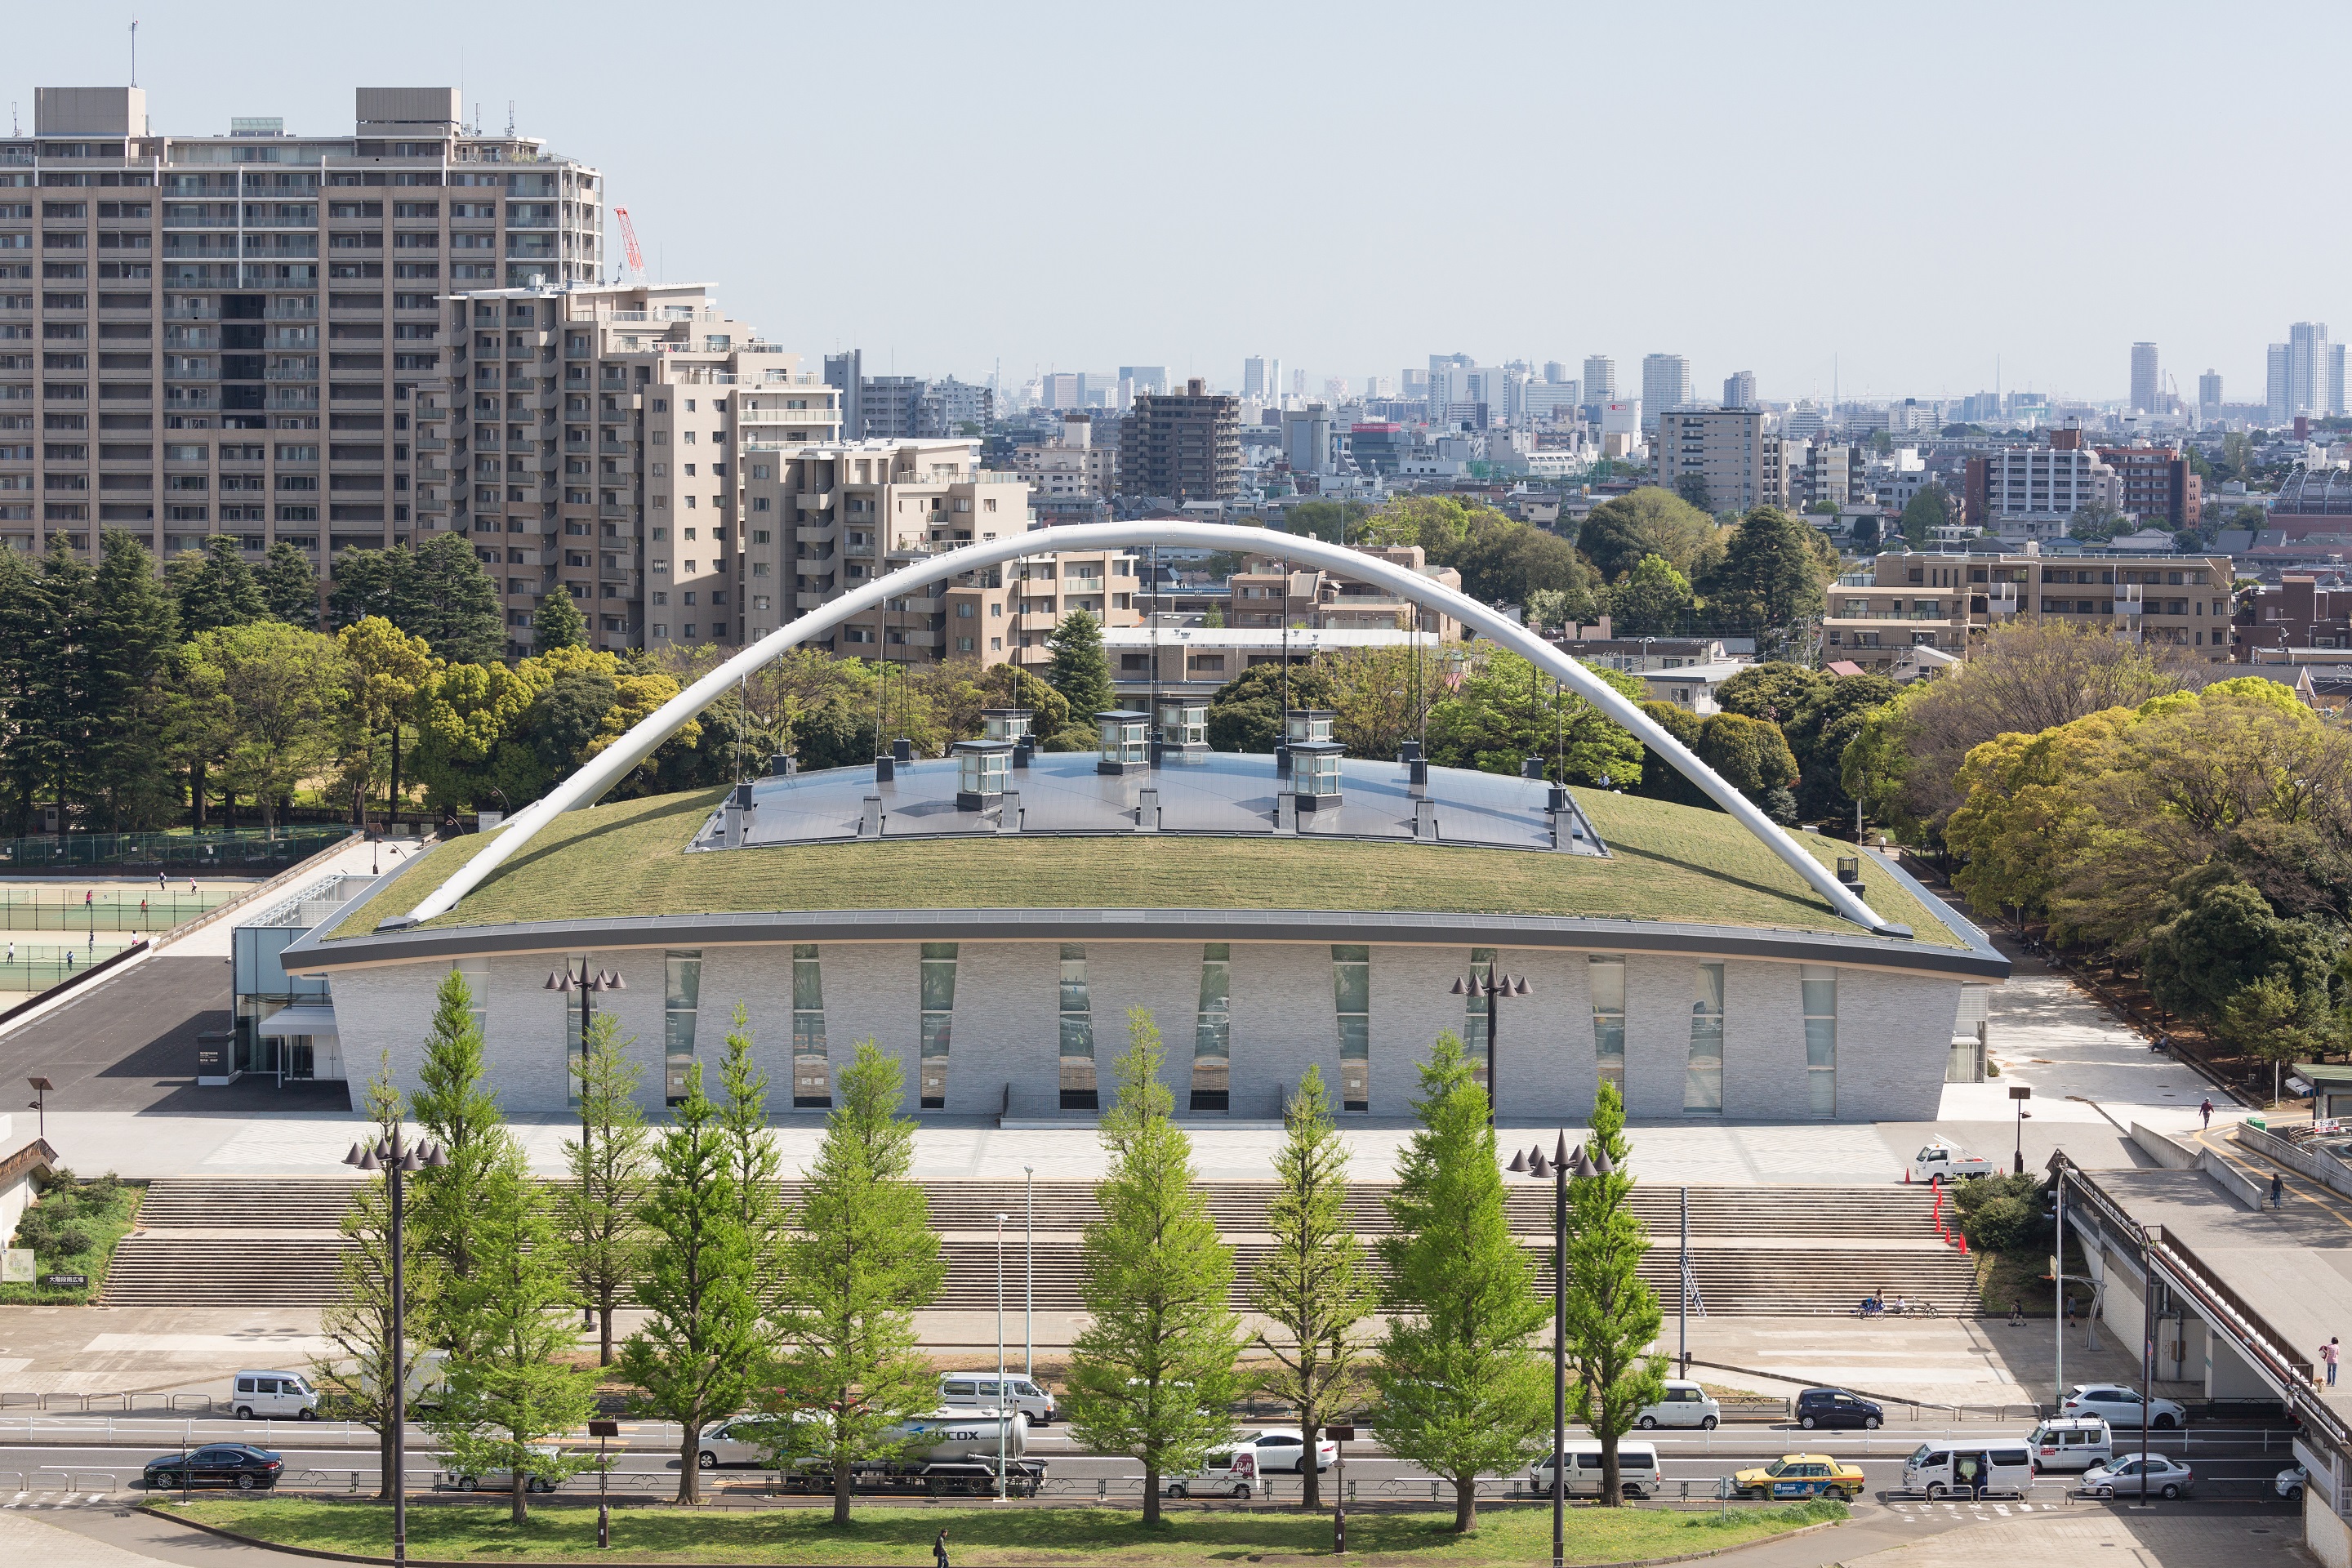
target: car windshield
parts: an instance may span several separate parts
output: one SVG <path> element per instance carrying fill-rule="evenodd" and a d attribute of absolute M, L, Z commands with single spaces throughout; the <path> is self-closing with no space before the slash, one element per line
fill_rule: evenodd
<path fill-rule="evenodd" d="M 1924 1444 L 1915 1450 L 1909 1458 L 1908 1463 L 1915 1465 L 1921 1463 L 1927 1458 L 1931 1451 L 1927 1445 Z"/>
<path fill-rule="evenodd" d="M 1790 1461 L 1782 1458 L 1774 1461 L 1765 1468 L 1764 1473 L 1769 1476 L 1780 1476 L 1787 1472 L 1790 1467 Z"/>

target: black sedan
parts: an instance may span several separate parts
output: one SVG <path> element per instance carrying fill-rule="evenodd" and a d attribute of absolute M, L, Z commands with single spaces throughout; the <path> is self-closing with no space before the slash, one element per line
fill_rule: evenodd
<path fill-rule="evenodd" d="M 184 1456 L 174 1454 L 153 1458 L 144 1467 L 144 1481 L 149 1489 L 177 1489 L 183 1487 L 184 1465 L 188 1486 L 232 1486 L 244 1490 L 273 1489 L 284 1471 L 284 1462 L 278 1453 L 242 1444 L 210 1444 L 192 1450 Z"/>

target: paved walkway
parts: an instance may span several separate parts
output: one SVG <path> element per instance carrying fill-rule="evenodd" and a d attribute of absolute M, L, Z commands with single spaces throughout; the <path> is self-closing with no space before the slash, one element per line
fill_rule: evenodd
<path fill-rule="evenodd" d="M 2091 1504 L 2027 1512 L 2004 1505 L 1980 1505 L 1985 1521 L 1933 1531 L 1920 1540 L 1863 1553 L 1853 1551 L 1862 1539 L 1838 1542 L 1839 1568 L 2308 1568 L 2313 1560 L 2301 1545 L 2300 1521 L 2284 1511 L 2190 1504 L 2144 1512 Z M 1784 1568 L 1763 1549 L 1729 1553 L 1723 1562 L 1739 1568 Z M 1916 1521 L 1895 1528 L 1925 1532 L 1934 1530 L 1933 1516 L 1922 1509 L 1895 1516 Z M 1808 1568 L 1825 1561 L 1827 1555 L 1797 1553 L 1785 1563 Z M 1786 1542 L 1780 1550 L 1794 1552 L 1808 1542 Z"/>
<path fill-rule="evenodd" d="M 133 1532 L 109 1531 L 111 1540 L 77 1527 L 89 1509 L 46 1518 L 38 1513 L 21 1511 L 0 1512 L 0 1562 L 12 1562 L 31 1568 L 156 1568 L 163 1560 L 140 1550 L 145 1543 Z M 247 1552 L 250 1560 L 260 1561 L 266 1554 Z M 194 1562 L 200 1560 L 190 1556 L 177 1561 Z M 200 1561 L 219 1562 L 215 1555 Z"/>

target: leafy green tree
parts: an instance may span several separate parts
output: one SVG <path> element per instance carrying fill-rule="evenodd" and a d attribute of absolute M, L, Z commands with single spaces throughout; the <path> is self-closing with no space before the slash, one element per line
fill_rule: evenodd
<path fill-rule="evenodd" d="M 921 1352 L 913 1314 L 940 1299 L 947 1269 L 922 1188 L 912 1181 L 914 1122 L 898 1115 L 904 1091 L 900 1064 L 864 1040 L 838 1079 L 839 1101 L 828 1117 L 826 1132 L 802 1187 L 795 1228 L 787 1237 L 776 1330 L 781 1345 L 781 1397 L 787 1410 L 822 1415 L 814 1453 L 830 1465 L 835 1524 L 849 1522 L 854 1466 L 895 1456 L 901 1445 L 888 1434 L 900 1421 L 929 1407 L 937 1393 L 929 1359 Z M 811 1452 L 807 1430 L 793 1432 L 793 1453 L 774 1456 L 778 1464 Z"/>
<path fill-rule="evenodd" d="M 1298 535 L 1318 538 L 1335 544 L 1347 544 L 1352 536 L 1360 536 L 1364 523 L 1374 510 L 1369 503 L 1352 500 L 1306 500 L 1286 508 L 1284 519 L 1285 531 Z"/>
<path fill-rule="evenodd" d="M 0 788 L 5 790 L 9 837 L 22 837 L 28 831 L 35 805 L 53 787 L 66 742 L 58 728 L 58 686 L 62 678 L 63 630 L 60 615 L 45 574 L 29 565 L 21 552 L 0 548 Z"/>
<path fill-rule="evenodd" d="M 1328 707 L 1336 713 L 1333 733 L 1352 758 L 1395 759 L 1402 741 L 1419 734 L 1422 716 L 1447 691 L 1443 683 L 1445 661 L 1428 651 L 1405 645 L 1381 647 L 1345 649 L 1318 655 L 1310 668 L 1328 681 Z M 1255 721 L 1271 728 L 1273 709 L 1279 704 L 1279 685 Z"/>
<path fill-rule="evenodd" d="M 275 822 L 278 804 L 302 782 L 328 767 L 341 747 L 331 721 L 347 703 L 349 669 L 335 639 L 275 621 L 260 620 L 201 633 L 188 644 L 187 658 L 208 668 L 192 674 L 198 685 L 220 692 L 233 724 L 234 740 L 222 768 L 229 788 L 254 795 L 266 823 Z"/>
<path fill-rule="evenodd" d="M 1630 1146 L 1623 1134 L 1624 1112 L 1618 1088 L 1604 1081 L 1598 1089 L 1585 1151 L 1606 1173 L 1570 1181 L 1566 1338 L 1575 1417 L 1600 1439 L 1602 1461 L 1601 1505 L 1622 1505 L 1618 1442 L 1634 1425 L 1642 1409 L 1662 1396 L 1665 1358 L 1649 1351 L 1663 1323 L 1659 1299 L 1639 1272 L 1640 1260 L 1649 1248 L 1647 1227 L 1630 1205 L 1634 1180 L 1629 1170 Z"/>
<path fill-rule="evenodd" d="M 1645 555 L 1658 555 L 1684 574 L 1694 569 L 1717 531 L 1712 518 L 1705 511 L 1663 488 L 1646 486 L 1596 505 L 1580 527 L 1575 542 L 1605 584 L 1616 584 L 1636 569 Z"/>
<path fill-rule="evenodd" d="M 763 1271 L 774 1266 L 782 1252 L 787 1219 L 782 1198 L 781 1156 L 770 1133 L 766 1100 L 770 1079 L 754 1059 L 748 1009 L 740 1001 L 735 1006 L 720 1068 L 723 1099 L 717 1103 L 718 1128 L 724 1143 L 728 1173 L 737 1194 L 740 1222 L 751 1251 Z"/>
<path fill-rule="evenodd" d="M 1607 596 L 1612 617 L 1612 631 L 1619 636 L 1666 635 L 1686 631 L 1695 602 L 1690 582 L 1661 555 L 1642 556 L 1627 578 L 1611 590 Z"/>
<path fill-rule="evenodd" d="M 1646 746 L 1637 782 L 1612 774 L 1616 782 L 1629 785 L 1631 792 L 1643 796 L 1705 809 L 1719 809 L 1680 769 Z M 1642 701 L 1641 708 L 1675 740 L 1696 754 L 1706 721 L 1677 703 L 1653 700 Z"/>
<path fill-rule="evenodd" d="M 1100 624 L 1084 610 L 1073 610 L 1065 615 L 1047 641 L 1054 655 L 1045 679 L 1066 700 L 1072 726 L 1091 726 L 1096 713 L 1114 710 L 1117 700 L 1100 636 Z"/>
<path fill-rule="evenodd" d="M 180 627 L 187 635 L 259 620 L 269 616 L 268 603 L 259 584 L 243 558 L 240 541 L 228 535 L 209 535 L 203 550 L 184 550 L 176 554 L 166 568 L 165 582 L 176 604 Z"/>
<path fill-rule="evenodd" d="M 268 616 L 316 631 L 319 619 L 319 580 L 307 554 L 297 546 L 281 539 L 268 548 L 263 567 L 255 574 Z"/>
<path fill-rule="evenodd" d="M 1071 710 L 1067 700 L 1046 681 L 1020 666 L 1009 662 L 992 666 L 983 673 L 979 683 L 992 707 L 1015 707 L 1031 709 L 1033 733 L 1050 736 L 1069 726 Z"/>
<path fill-rule="evenodd" d="M 2145 969 L 2150 993 L 2162 1007 L 2210 1021 L 2220 1020 L 2240 993 L 2266 977 L 2276 977 L 2292 995 L 2324 993 L 2336 961 L 2336 942 L 2315 921 L 2280 919 L 2258 889 L 2239 882 L 2225 882 L 2210 889 L 2182 912 L 2148 933 Z"/>
<path fill-rule="evenodd" d="M 585 647 L 589 643 L 587 623 L 568 592 L 559 589 L 543 594 L 533 616 L 533 651 L 541 653 L 557 647 Z"/>
<path fill-rule="evenodd" d="M 572 1367 L 563 1359 L 577 1341 L 560 1311 L 577 1303 L 567 1283 L 564 1257 L 541 1185 L 531 1179 L 520 1148 L 509 1142 L 484 1172 L 474 1223 L 481 1247 L 470 1275 L 449 1289 L 449 1307 L 461 1325 L 460 1348 L 446 1362 L 446 1389 L 424 1418 L 457 1468 L 473 1474 L 505 1468 L 514 1476 L 509 1519 L 521 1525 L 529 1513 L 526 1477 L 553 1484 L 593 1462 L 590 1458 L 541 1452 L 542 1445 L 577 1428 L 595 1413 L 595 1369 Z"/>
<path fill-rule="evenodd" d="M 408 1326 L 396 1358 L 393 1349 L 397 1308 L 392 1286 L 391 1212 L 387 1178 L 361 1182 L 338 1227 L 346 1244 L 339 1256 L 337 1295 L 321 1312 L 320 1331 L 328 1353 L 313 1359 L 312 1380 L 351 1418 L 377 1434 L 379 1444 L 379 1500 L 390 1498 L 396 1390 L 413 1390 L 430 1344 L 413 1326 L 432 1315 L 439 1279 L 431 1258 L 409 1250 L 400 1270 Z M 373 1137 L 380 1142 L 398 1133 L 402 1120 L 401 1098 L 390 1077 L 388 1052 L 366 1089 L 366 1102 Z"/>
<path fill-rule="evenodd" d="M 1687 472 L 1677 476 L 1675 486 L 1675 494 L 1696 510 L 1704 512 L 1713 512 L 1708 488 L 1704 473 Z"/>
<path fill-rule="evenodd" d="M 426 1138 L 443 1146 L 448 1164 L 417 1173 L 410 1212 L 414 1252 L 429 1258 L 444 1282 L 446 1304 L 420 1319 L 433 1343 L 452 1353 L 463 1350 L 469 1330 L 457 1295 L 471 1285 L 490 1245 L 481 1220 L 495 1173 L 514 1144 L 485 1071 L 483 1037 L 471 991 L 463 974 L 454 970 L 441 980 L 409 1109 Z"/>
<path fill-rule="evenodd" d="M 1825 565 L 1815 549 L 1816 532 L 1798 518 L 1776 506 L 1760 506 L 1748 512 L 1731 531 L 1723 550 L 1695 585 L 1717 626 L 1754 628 L 1761 640 L 1777 650 L 1798 639 L 1825 611 L 1824 587 L 1836 574 L 1834 552 Z"/>
<path fill-rule="evenodd" d="M 1207 717 L 1208 742 L 1216 751 L 1271 753 L 1284 733 L 1284 666 L 1277 661 L 1254 667 L 1219 688 L 1211 697 Z M 1317 663 L 1291 666 L 1287 684 L 1289 706 L 1337 710 L 1340 692 L 1331 672 Z"/>
<path fill-rule="evenodd" d="M 431 535 L 417 550 L 400 544 L 384 551 L 346 550 L 334 555 L 334 586 L 329 596 L 329 625 L 338 629 L 371 615 L 381 615 L 404 632 L 425 638 L 436 656 L 450 663 L 487 663 L 501 658 L 507 646 L 497 586 L 478 563 L 469 536 L 450 532 Z"/>
<path fill-rule="evenodd" d="M 1859 733 L 1869 713 L 1892 700 L 1900 689 L 1885 676 L 1863 674 L 1826 681 L 1816 698 L 1800 709 L 1792 720 L 1784 717 L 1780 722 L 1799 769 L 1798 800 L 1801 815 L 1807 820 L 1852 820 L 1853 801 L 1842 785 L 1842 764 L 1845 749 Z"/>
<path fill-rule="evenodd" d="M 1454 1484 L 1456 1533 L 1475 1529 L 1477 1476 L 1514 1469 L 1538 1453 L 1551 1394 L 1550 1371 L 1536 1337 L 1549 1312 L 1536 1292 L 1534 1267 L 1509 1230 L 1487 1095 L 1474 1080 L 1459 1038 L 1447 1031 L 1420 1069 L 1423 1092 L 1414 1108 L 1419 1125 L 1399 1160 L 1398 1183 L 1387 1197 L 1392 1230 L 1379 1245 L 1389 1272 L 1384 1305 L 1391 1316 L 1373 1376 L 1380 1400 L 1370 1418 L 1391 1454 Z"/>
<path fill-rule="evenodd" d="M 436 667 L 425 640 L 404 634 L 383 617 L 370 616 L 344 628 L 336 639 L 347 669 L 345 700 L 358 748 L 352 767 L 355 801 L 364 801 L 379 737 L 388 743 L 387 808 L 396 810 L 400 805 L 402 742 L 405 731 L 415 721 L 416 706 L 430 683 Z"/>
<path fill-rule="evenodd" d="M 1428 729 L 1431 759 L 1442 765 L 1517 775 L 1525 756 L 1545 756 L 1549 774 L 1566 774 L 1558 782 L 1596 782 L 1602 775 L 1628 782 L 1639 776 L 1643 754 L 1641 743 L 1591 703 L 1539 671 L 1533 663 L 1504 649 L 1490 650 L 1432 710 Z M 1638 702 L 1643 692 L 1636 679 L 1594 666 L 1593 677 Z"/>
<path fill-rule="evenodd" d="M 1538 592 L 1557 595 L 1568 618 L 1590 619 L 1593 614 L 1595 576 L 1573 545 L 1555 534 L 1482 508 L 1472 514 L 1465 538 L 1430 557 L 1433 563 L 1459 571 L 1464 593 L 1486 602 L 1528 604 Z"/>
<path fill-rule="evenodd" d="M 1720 710 L 1773 722 L 1785 727 L 1836 683 L 1831 678 L 1795 663 L 1777 660 L 1754 663 L 1722 683 L 1715 691 Z"/>
<path fill-rule="evenodd" d="M 1934 538 L 1933 530 L 1958 521 L 1958 510 L 1948 492 L 1939 484 L 1930 484 L 1922 487 L 1904 507 L 1897 525 L 1906 542 L 1913 551 L 1924 550 Z"/>
<path fill-rule="evenodd" d="M 610 1012 L 593 1015 L 582 1053 L 569 1058 L 583 1124 L 583 1139 L 565 1143 L 571 1181 L 557 1190 L 557 1218 L 572 1289 L 597 1321 L 600 1366 L 614 1362 L 614 1316 L 638 1271 L 646 1242 L 637 1216 L 648 1172 L 647 1132 L 636 1097 L 642 1068 L 627 1055 L 635 1038 L 622 1037 L 617 1020 Z"/>
<path fill-rule="evenodd" d="M 618 684 L 609 673 L 593 667 L 562 669 L 534 700 L 520 726 L 547 777 L 557 778 L 574 771 L 588 757 L 592 745 L 604 735 L 607 716 L 621 702 Z"/>
<path fill-rule="evenodd" d="M 1779 728 L 1771 722 L 1722 711 L 1706 717 L 1702 724 L 1696 750 L 1700 759 L 1735 788 L 1759 804 L 1774 790 L 1785 790 L 1797 780 L 1796 763 Z"/>
<path fill-rule="evenodd" d="M 2298 987 L 2287 973 L 2273 972 L 2261 975 L 2233 993 L 2222 1010 L 2218 1032 L 2246 1055 L 2269 1062 L 2273 1068 L 2273 1105 L 2279 1100 L 2282 1066 L 2297 1058 L 2319 1057 L 2336 1048 L 2338 1030 L 2327 1006 L 2325 990 L 2317 986 Z"/>
<path fill-rule="evenodd" d="M 1225 1410 L 1240 1386 L 1235 1368 L 1243 1331 L 1227 1301 L 1235 1272 L 1232 1248 L 1222 1241 L 1196 1181 L 1189 1139 L 1172 1120 L 1173 1096 L 1160 1078 L 1165 1047 L 1149 1010 L 1129 1009 L 1129 1048 L 1114 1064 L 1118 1100 L 1100 1123 L 1110 1168 L 1096 1192 L 1102 1216 L 1084 1235 L 1081 1296 L 1091 1321 L 1073 1341 L 1067 1397 L 1073 1437 L 1094 1451 L 1130 1454 L 1144 1467 L 1144 1525 L 1160 1522 L 1161 1477 L 1189 1471 L 1232 1432 Z"/>
<path fill-rule="evenodd" d="M 638 1300 L 651 1315 L 624 1344 L 619 1365 L 639 1390 L 638 1409 L 680 1427 L 678 1504 L 698 1502 L 698 1439 L 708 1424 L 741 1409 L 772 1375 L 773 1334 L 763 1323 L 759 1298 L 760 1265 L 742 1224 L 740 1200 L 730 1173 L 728 1141 L 696 1063 L 687 1071 L 687 1096 L 656 1142 L 652 1178 L 637 1215 L 651 1243 L 637 1285 Z"/>
<path fill-rule="evenodd" d="M 1249 1305 L 1270 1327 L 1256 1337 L 1274 1364 L 1261 1375 L 1259 1387 L 1298 1412 L 1308 1460 L 1301 1465 L 1302 1506 L 1310 1512 L 1320 1508 L 1318 1471 L 1312 1459 L 1322 1424 L 1350 1408 L 1360 1384 L 1364 1347 L 1358 1330 L 1379 1306 L 1367 1254 L 1348 1209 L 1348 1152 L 1334 1124 L 1319 1066 L 1309 1065 L 1285 1110 L 1286 1138 L 1275 1159 L 1276 1189 L 1268 1205 L 1267 1226 L 1274 1244 L 1256 1265 Z"/>

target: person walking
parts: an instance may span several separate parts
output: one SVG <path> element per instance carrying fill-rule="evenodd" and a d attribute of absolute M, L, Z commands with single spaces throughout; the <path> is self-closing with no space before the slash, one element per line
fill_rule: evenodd
<path fill-rule="evenodd" d="M 2014 1298 L 2009 1320 L 2011 1326 L 2023 1326 L 2024 1321 L 2023 1309 L 2021 1297 Z"/>
<path fill-rule="evenodd" d="M 2215 1108 L 2208 1096 L 2201 1101 L 2200 1111 L 2203 1128 L 2210 1130 L 2210 1120 Z"/>
<path fill-rule="evenodd" d="M 2269 1185 L 2269 1196 L 2271 1205 L 2274 1211 L 2280 1210 L 2283 1205 L 2284 1184 L 2282 1176 L 2274 1172 L 2271 1178 Z"/>
<path fill-rule="evenodd" d="M 2336 1337 L 2331 1337 L 2330 1341 L 2320 1349 L 2320 1355 L 2325 1367 L 2325 1381 L 2327 1387 L 2336 1386 L 2340 1351 L 2339 1342 Z"/>
<path fill-rule="evenodd" d="M 948 1542 L 948 1531 L 943 1527 L 937 1534 L 932 1548 L 936 1568 L 950 1568 Z"/>

